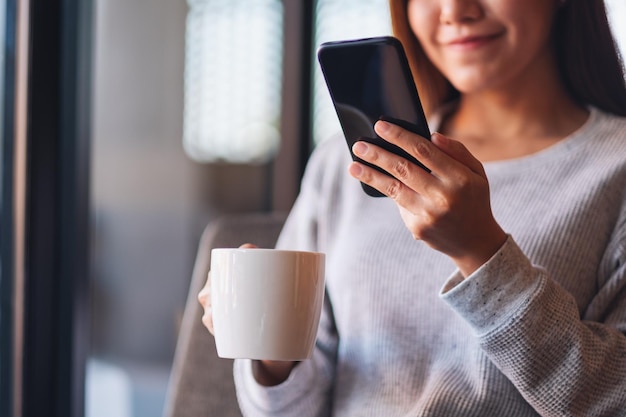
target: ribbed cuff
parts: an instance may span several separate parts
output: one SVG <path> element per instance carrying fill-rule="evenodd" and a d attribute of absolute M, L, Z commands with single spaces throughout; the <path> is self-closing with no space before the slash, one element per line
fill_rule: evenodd
<path fill-rule="evenodd" d="M 495 255 L 465 280 L 458 270 L 446 281 L 440 293 L 440 297 L 454 310 L 469 323 L 477 335 L 482 336 L 495 330 L 523 311 L 539 288 L 541 284 L 540 271 L 533 267 L 527 257 L 510 236 L 505 243 Z"/>

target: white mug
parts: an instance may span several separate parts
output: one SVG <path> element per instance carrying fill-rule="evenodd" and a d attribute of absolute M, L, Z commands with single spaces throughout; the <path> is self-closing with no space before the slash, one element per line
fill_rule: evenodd
<path fill-rule="evenodd" d="M 213 325 L 218 356 L 225 358 L 240 358 L 270 360 L 301 360 L 310 358 L 315 342 L 324 296 L 325 257 L 324 253 L 285 250 L 246 248 L 218 248 L 211 251 L 211 294 Z"/>

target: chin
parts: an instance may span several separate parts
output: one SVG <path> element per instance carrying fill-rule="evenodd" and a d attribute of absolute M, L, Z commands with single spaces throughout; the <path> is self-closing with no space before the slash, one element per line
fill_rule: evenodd
<path fill-rule="evenodd" d="M 470 94 L 482 92 L 496 87 L 502 80 L 501 74 L 496 75 L 489 71 L 483 70 L 475 70 L 449 75 L 447 78 L 456 89 L 462 94 Z"/>
<path fill-rule="evenodd" d="M 488 90 L 491 84 L 492 83 L 487 83 L 486 80 L 450 80 L 451 84 L 462 94 L 473 94 Z"/>

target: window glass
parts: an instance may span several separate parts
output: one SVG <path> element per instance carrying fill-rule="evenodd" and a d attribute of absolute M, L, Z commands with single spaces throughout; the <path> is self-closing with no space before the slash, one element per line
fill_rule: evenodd
<path fill-rule="evenodd" d="M 202 162 L 222 161 L 233 162 L 265 162 L 275 154 L 279 144 L 282 62 L 282 25 L 283 9 L 281 0 L 190 0 L 186 31 L 184 141 L 185 150 L 192 159 Z"/>
<path fill-rule="evenodd" d="M 314 30 L 315 50 L 322 42 L 387 35 L 391 34 L 391 24 L 388 5 L 388 0 L 319 0 L 317 4 Z M 340 131 L 340 126 L 316 58 L 314 62 L 313 89 L 313 134 L 314 142 L 317 143 Z"/>
<path fill-rule="evenodd" d="M 249 143 L 264 135 L 255 135 L 252 122 L 276 125 L 280 102 L 282 2 L 275 0 L 94 0 L 94 32 L 93 119 L 91 151 L 91 331 L 91 347 L 86 380 L 86 417 L 155 417 L 163 415 L 172 364 L 201 235 L 209 222 L 222 214 L 267 210 L 270 169 L 265 165 L 196 163 L 202 160 L 226 160 L 241 148 L 249 155 L 262 155 Z M 186 152 L 194 152 L 194 161 L 183 150 L 183 124 L 206 134 L 205 141 L 185 142 Z M 245 135 L 246 143 L 234 143 L 234 133 L 246 128 L 252 133 Z"/>

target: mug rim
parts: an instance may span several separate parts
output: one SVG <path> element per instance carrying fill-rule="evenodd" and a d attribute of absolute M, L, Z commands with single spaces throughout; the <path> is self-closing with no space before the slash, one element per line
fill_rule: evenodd
<path fill-rule="evenodd" d="M 283 249 L 261 248 L 238 248 L 221 247 L 217 248 L 213 248 L 210 252 L 241 252 L 245 253 L 250 252 L 254 252 L 258 253 L 261 252 L 265 253 L 286 254 L 300 254 L 317 256 L 321 255 L 323 256 L 326 254 L 322 252 L 312 251 L 299 250 Z"/>

